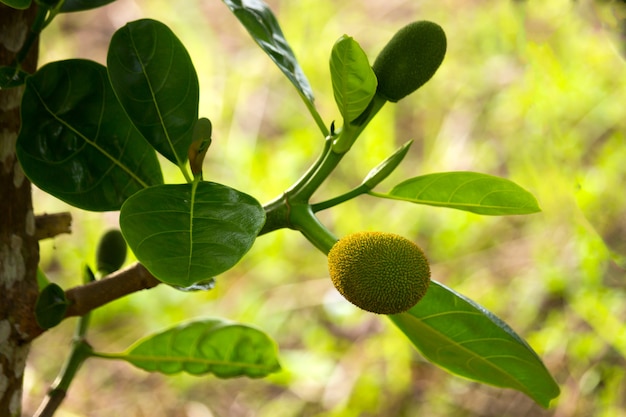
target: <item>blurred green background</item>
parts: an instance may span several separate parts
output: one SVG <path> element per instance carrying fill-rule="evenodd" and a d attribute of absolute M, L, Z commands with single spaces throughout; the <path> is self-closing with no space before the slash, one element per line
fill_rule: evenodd
<path fill-rule="evenodd" d="M 294 231 L 280 231 L 261 237 L 246 258 L 219 279 L 215 290 L 205 293 L 182 293 L 163 286 L 124 298 L 95 312 L 89 338 L 97 351 L 120 352 L 144 334 L 196 317 L 222 317 L 259 326 L 279 342 L 284 372 L 263 380 L 229 380 L 183 375 L 168 377 L 136 370 L 126 364 L 93 359 L 80 372 L 58 416 L 319 417 L 385 416 L 604 416 L 626 416 L 626 273 L 626 151 L 625 68 L 617 2 L 572 1 L 402 0 L 268 0 L 315 91 L 318 109 L 327 123 L 341 118 L 334 104 L 327 62 L 333 43 L 344 33 L 354 37 L 372 59 L 397 29 L 414 20 L 429 19 L 442 25 L 448 36 L 448 54 L 436 76 L 419 91 L 396 105 L 386 105 L 320 193 L 319 200 L 337 195 L 358 184 L 368 171 L 410 138 L 415 142 L 405 163 L 376 190 L 384 191 L 408 177 L 440 171 L 471 170 L 510 178 L 536 195 L 544 212 L 530 216 L 484 217 L 457 211 L 362 197 L 320 215 L 337 236 L 360 230 L 382 230 L 402 234 L 421 245 L 432 263 L 433 277 L 485 306 L 510 324 L 539 353 L 561 386 L 562 394 L 547 411 L 517 392 L 480 385 L 451 375 L 425 361 L 387 319 L 360 311 L 342 299 L 328 280 L 325 257 Z M 220 0 L 120 0 L 96 11 L 61 16 L 45 31 L 41 46 L 41 63 L 80 56 L 104 63 L 110 35 L 128 21 L 148 16 L 168 24 L 187 47 L 201 79 L 201 115 L 212 119 L 215 137 L 205 164 L 205 178 L 233 186 L 266 203 L 292 184 L 320 151 L 323 139 L 292 86 L 253 42 Z M 36 212 L 73 211 L 73 233 L 42 243 L 42 264 L 49 277 L 64 287 L 78 285 L 83 264 L 92 264 L 97 240 L 104 230 L 117 226 L 117 213 L 88 213 L 74 210 L 46 194 L 35 192 Z M 56 374 L 70 343 L 74 320 L 69 320 L 35 341 L 26 374 L 25 413 L 32 414 Z M 163 164 L 170 181 L 182 180 L 172 167 Z"/>

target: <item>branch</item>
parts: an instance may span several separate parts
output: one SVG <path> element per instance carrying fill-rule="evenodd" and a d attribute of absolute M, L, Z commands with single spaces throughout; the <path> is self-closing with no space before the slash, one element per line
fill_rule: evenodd
<path fill-rule="evenodd" d="M 144 289 L 150 289 L 161 283 L 140 263 L 135 263 L 124 269 L 115 272 L 100 280 L 91 282 L 87 284 L 68 289 L 65 293 L 66 297 L 70 303 L 66 313 L 66 317 L 81 316 L 99 307 L 122 297 Z"/>
<path fill-rule="evenodd" d="M 63 212 L 59 213 L 37 215 L 35 218 L 35 236 L 37 240 L 40 240 L 54 237 L 60 234 L 67 233 L 67 234 L 71 233 L 71 228 L 72 218 L 70 212 Z"/>

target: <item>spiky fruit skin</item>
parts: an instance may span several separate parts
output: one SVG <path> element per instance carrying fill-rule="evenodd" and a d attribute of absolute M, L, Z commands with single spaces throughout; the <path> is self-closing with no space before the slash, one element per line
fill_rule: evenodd
<path fill-rule="evenodd" d="M 385 46 L 376 59 L 372 67 L 378 79 L 377 93 L 390 102 L 396 102 L 419 88 L 431 78 L 441 64 L 445 55 L 447 44 L 445 33 L 441 27 L 435 23 L 428 21 L 417 21 L 409 24 L 398 31 Z"/>
<path fill-rule="evenodd" d="M 430 267 L 422 250 L 413 242 L 397 234 L 381 232 L 360 232 L 344 236 L 330 250 L 328 256 L 329 273 L 334 286 L 347 300 L 364 310 L 379 314 L 396 314 L 409 310 L 426 294 L 430 281 Z"/>

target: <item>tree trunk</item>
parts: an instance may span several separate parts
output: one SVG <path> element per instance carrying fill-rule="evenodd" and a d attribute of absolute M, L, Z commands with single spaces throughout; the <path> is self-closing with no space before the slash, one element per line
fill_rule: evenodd
<path fill-rule="evenodd" d="M 30 182 L 25 177 L 15 155 L 15 146 L 20 124 L 20 116 L 19 109 L 23 88 L 0 90 L 0 416 L 20 416 L 21 409 L 23 374 L 31 340 L 40 332 L 33 317 L 33 309 L 37 294 L 36 272 L 39 255 L 37 240 L 35 236 L 35 220 L 32 206 Z M 35 6 L 23 11 L 13 9 L 0 4 L 0 66 L 10 65 L 27 36 L 29 29 L 34 18 Z M 28 72 L 35 71 L 37 56 L 37 47 L 35 46 L 21 67 Z"/>

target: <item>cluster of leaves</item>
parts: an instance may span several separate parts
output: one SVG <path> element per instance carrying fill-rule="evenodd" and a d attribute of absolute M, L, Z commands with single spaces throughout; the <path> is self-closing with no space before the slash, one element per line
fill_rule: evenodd
<path fill-rule="evenodd" d="M 262 1 L 223 0 L 253 38 L 293 84 L 311 114 L 324 140 L 320 157 L 294 186 L 264 206 L 251 196 L 230 187 L 202 179 L 202 161 L 211 141 L 211 121 L 198 116 L 199 81 L 187 51 L 167 26 L 148 18 L 129 23 L 114 34 L 109 47 L 106 66 L 87 60 L 73 59 L 51 63 L 29 76 L 19 71 L 19 64 L 1 69 L 3 89 L 25 83 L 22 110 L 23 126 L 17 141 L 17 156 L 27 176 L 42 189 L 76 207 L 94 211 L 120 210 L 121 233 L 141 263 L 160 281 L 179 289 L 207 289 L 213 287 L 213 277 L 233 267 L 249 250 L 258 235 L 286 227 L 298 230 L 325 254 L 337 239 L 313 215 L 362 194 L 402 201 L 458 209 L 485 215 L 529 214 L 539 210 L 534 196 L 507 179 L 471 172 L 434 173 L 408 179 L 382 194 L 372 190 L 399 165 L 410 147 L 410 141 L 371 171 L 357 188 L 327 201 L 311 205 L 310 198 L 350 149 L 362 131 L 385 103 L 394 101 L 380 91 L 380 80 L 359 44 L 349 36 L 342 36 L 332 48 L 330 59 L 332 88 L 344 123 L 338 130 L 325 124 L 315 108 L 313 92 L 271 10 Z M 388 317 L 428 359 L 453 373 L 485 383 L 520 390 L 545 407 L 560 391 L 539 357 L 527 343 L 489 310 L 435 281 L 424 298 L 409 311 Z M 143 369 L 168 373 L 184 371 L 194 374 L 211 373 L 219 377 L 264 376 L 279 369 L 273 340 L 252 327 L 211 319 L 178 327 L 150 336 L 122 354 L 96 353 L 80 338 L 75 347 L 78 362 L 90 356 L 123 359 Z M 42 9 L 50 15 L 39 26 L 40 30 L 55 13 L 82 10 L 110 2 L 61 1 Z M 184 184 L 164 184 L 157 153 L 178 167 L 188 182 Z M 65 304 L 62 292 L 54 286 L 42 310 L 48 312 Z M 27 7 L 31 1 L 1 0 L 12 7 Z M 416 88 L 429 79 L 438 67 L 438 62 Z M 418 47 L 408 54 L 429 54 Z"/>

